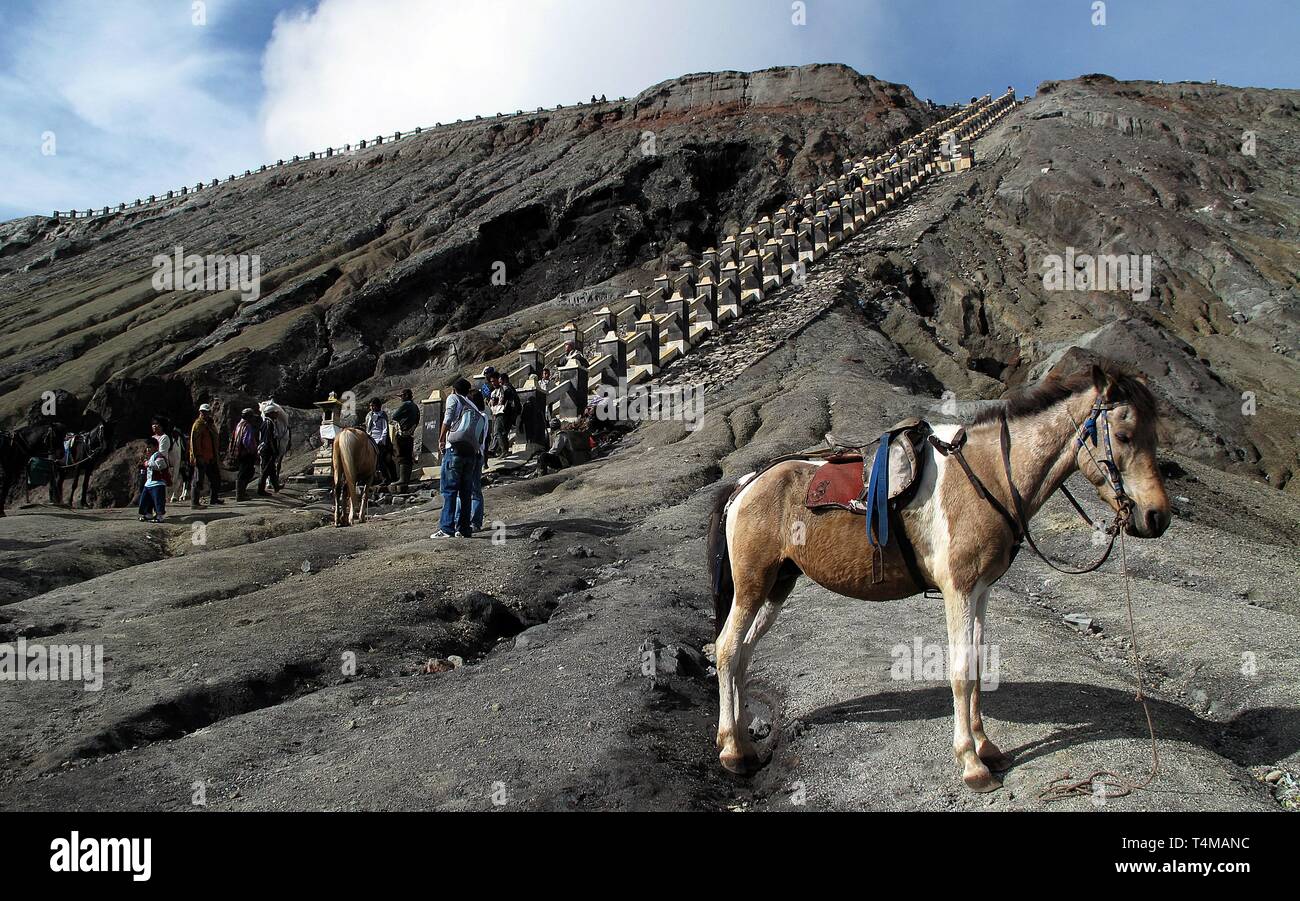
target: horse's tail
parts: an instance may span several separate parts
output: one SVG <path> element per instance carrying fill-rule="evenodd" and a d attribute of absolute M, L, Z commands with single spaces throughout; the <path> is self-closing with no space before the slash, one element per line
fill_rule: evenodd
<path fill-rule="evenodd" d="M 732 577 L 729 548 L 726 533 L 726 508 L 736 486 L 728 485 L 719 489 L 714 499 L 709 526 L 707 550 L 715 612 L 715 636 L 720 634 L 731 609 L 734 593 L 734 583 Z"/>
<path fill-rule="evenodd" d="M 332 466 L 336 493 L 342 490 L 350 491 L 354 490 L 355 479 L 353 470 L 356 451 L 354 447 L 355 437 L 351 428 L 345 428 L 339 432 L 334 441 Z"/>

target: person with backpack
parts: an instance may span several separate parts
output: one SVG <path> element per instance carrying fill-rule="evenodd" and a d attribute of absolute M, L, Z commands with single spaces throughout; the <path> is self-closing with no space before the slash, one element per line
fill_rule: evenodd
<path fill-rule="evenodd" d="M 139 507 L 139 520 L 157 523 L 163 522 L 165 517 L 166 490 L 170 482 L 170 476 L 168 458 L 160 449 L 160 435 L 149 439 L 149 453 L 144 463 L 144 485 L 141 495 Z"/>
<path fill-rule="evenodd" d="M 236 501 L 248 501 L 247 488 L 254 476 L 258 458 L 258 448 L 260 441 L 260 414 L 252 408 L 244 408 L 232 436 L 228 456 L 231 467 L 236 470 Z"/>
<path fill-rule="evenodd" d="M 436 539 L 455 537 L 470 537 L 473 531 L 471 516 L 473 500 L 473 485 L 486 427 L 485 417 L 468 397 L 473 389 L 467 379 L 459 378 L 453 386 L 453 394 L 448 399 L 439 437 L 439 450 L 442 455 L 440 475 L 440 491 L 444 500 L 439 530 L 431 536 Z"/>
<path fill-rule="evenodd" d="M 270 416 L 261 416 L 258 431 L 258 455 L 261 471 L 257 492 L 258 496 L 267 496 L 266 488 L 268 480 L 274 492 L 278 494 L 281 490 L 279 467 L 281 456 L 280 441 L 275 422 Z"/>
<path fill-rule="evenodd" d="M 480 445 L 479 454 L 472 481 L 470 514 L 471 526 L 473 532 L 481 531 L 483 527 L 484 503 L 482 484 L 482 478 L 486 463 L 488 440 L 488 429 L 485 427 Z M 471 390 L 469 397 L 470 402 L 483 414 L 485 410 L 485 405 L 481 393 Z"/>

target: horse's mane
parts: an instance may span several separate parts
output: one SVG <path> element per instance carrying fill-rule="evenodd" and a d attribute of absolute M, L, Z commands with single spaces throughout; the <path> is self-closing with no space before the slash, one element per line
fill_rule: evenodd
<path fill-rule="evenodd" d="M 1114 400 L 1131 404 L 1141 419 L 1153 422 L 1159 413 L 1155 396 L 1136 372 L 1110 359 L 1098 357 L 1084 361 L 1086 365 L 1076 367 L 1065 373 L 1060 364 L 1034 385 L 1014 391 L 1001 400 L 981 410 L 972 424 L 976 425 L 998 419 L 1004 413 L 1010 420 L 1036 415 L 1077 394 L 1093 387 L 1092 364 L 1099 366 L 1114 385 Z"/>

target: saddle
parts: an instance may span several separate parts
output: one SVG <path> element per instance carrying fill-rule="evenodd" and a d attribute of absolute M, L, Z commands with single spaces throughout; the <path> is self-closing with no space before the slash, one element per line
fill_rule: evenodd
<path fill-rule="evenodd" d="M 805 506 L 809 509 L 839 508 L 860 514 L 867 513 L 867 501 L 870 493 L 872 470 L 877 468 L 877 459 L 883 451 L 885 455 L 879 478 L 884 479 L 879 488 L 886 501 L 895 501 L 911 493 L 919 478 L 924 457 L 917 450 L 930 433 L 929 424 L 917 418 L 908 418 L 890 427 L 879 438 L 866 442 L 849 442 L 829 433 L 825 439 L 833 453 L 816 471 L 806 493 Z M 875 456 L 867 457 L 861 452 L 874 445 L 880 445 Z"/>

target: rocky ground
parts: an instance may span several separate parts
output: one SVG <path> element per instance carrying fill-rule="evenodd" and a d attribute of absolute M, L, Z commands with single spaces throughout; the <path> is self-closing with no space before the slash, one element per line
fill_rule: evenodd
<path fill-rule="evenodd" d="M 985 696 L 989 734 L 1015 757 L 1001 792 L 966 793 L 951 757 L 950 694 L 946 682 L 890 678 L 897 648 L 944 642 L 942 602 L 919 597 L 878 605 L 847 600 L 802 582 L 754 659 L 753 699 L 771 764 L 751 781 L 729 777 L 715 760 L 716 694 L 706 654 L 713 627 L 703 540 L 713 488 L 779 454 L 821 444 L 824 433 L 869 433 L 912 412 L 942 419 L 942 390 L 970 399 L 989 393 L 946 335 L 943 311 L 899 261 L 925 259 L 994 194 L 1037 109 L 1032 103 L 980 140 L 976 170 L 942 178 L 812 272 L 807 285 L 770 298 L 669 377 L 708 385 L 705 418 L 693 431 L 678 422 L 643 423 L 606 458 L 576 469 L 488 489 L 488 529 L 471 540 L 435 542 L 436 501 L 376 508 L 372 522 L 343 530 L 324 525 L 327 508 L 286 497 L 147 527 L 127 511 L 55 512 L 36 507 L 0 521 L 0 565 L 12 602 L 0 608 L 6 638 L 103 644 L 109 673 L 100 693 L 63 683 L 10 683 L 0 695 L 0 808 L 189 809 L 200 782 L 210 809 L 792 809 L 1095 809 L 1095 799 L 1038 800 L 1053 777 L 1109 769 L 1140 781 L 1151 764 L 1146 724 L 1133 693 L 1131 651 L 1118 558 L 1092 576 L 1061 577 L 1024 553 L 992 593 L 991 641 L 999 647 L 999 686 Z M 1162 448 L 1176 520 L 1162 539 L 1126 542 L 1138 640 L 1160 752 L 1160 773 L 1148 789 L 1103 803 L 1116 810 L 1276 810 L 1295 805 L 1300 749 L 1296 499 L 1185 445 Z M 1078 560 L 1094 551 L 1066 505 L 1053 501 L 1035 523 L 1051 552 Z M 82 576 L 43 573 L 75 555 L 89 561 Z M 968 271 L 998 271 L 997 254 L 968 263 Z M 207 523 L 205 543 L 194 544 L 194 519 Z M 1064 619 L 1073 613 L 1092 620 L 1084 631 Z"/>

